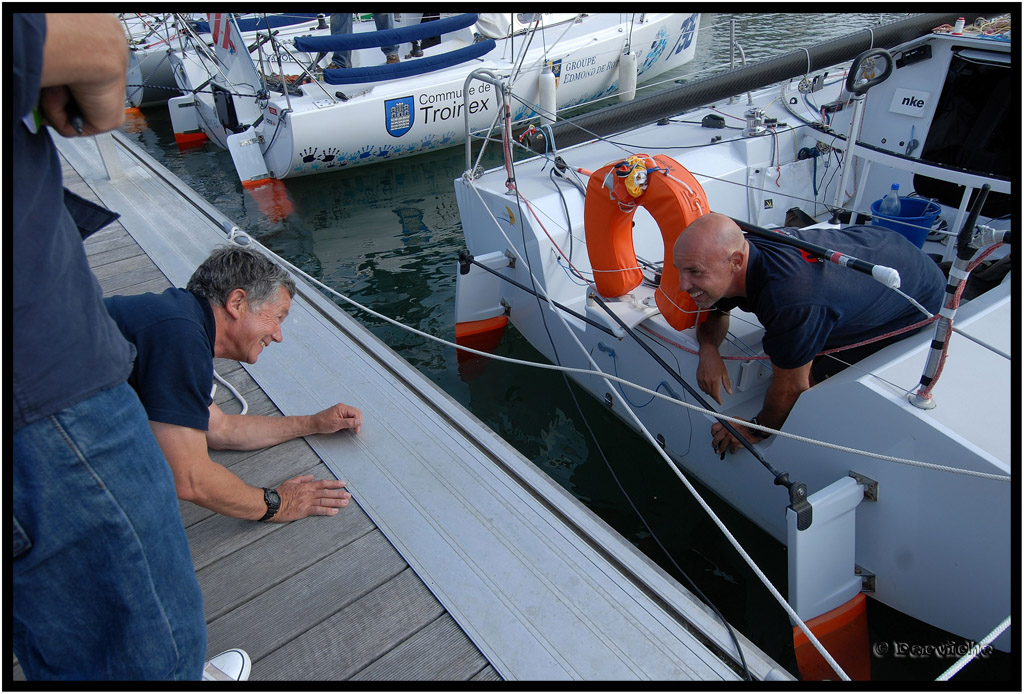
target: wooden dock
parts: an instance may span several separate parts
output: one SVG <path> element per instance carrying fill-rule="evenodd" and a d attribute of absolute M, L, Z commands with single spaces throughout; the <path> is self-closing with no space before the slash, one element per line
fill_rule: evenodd
<path fill-rule="evenodd" d="M 724 626 L 689 592 L 319 292 L 301 283 L 280 344 L 272 347 L 252 366 L 217 359 L 216 367 L 259 414 L 308 413 L 342 400 L 364 410 L 364 430 L 297 440 L 257 452 L 213 452 L 213 457 L 253 486 L 273 486 L 297 474 L 347 480 L 354 501 L 335 517 L 313 517 L 286 524 L 261 524 L 229 518 L 182 501 L 181 510 L 204 599 L 211 655 L 232 647 L 244 648 L 253 659 L 251 680 L 737 680 L 741 675 L 735 650 Z M 86 241 L 88 257 L 105 293 L 131 294 L 184 285 L 193 268 L 225 237 L 230 221 L 118 134 L 104 140 L 56 138 L 65 162 L 65 186 L 122 213 L 122 219 Z M 790 679 L 786 673 L 742 635 L 738 636 L 754 679 Z M 237 412 L 240 404 L 221 386 L 215 399 L 226 412 Z M 14 679 L 23 679 L 15 660 Z"/>

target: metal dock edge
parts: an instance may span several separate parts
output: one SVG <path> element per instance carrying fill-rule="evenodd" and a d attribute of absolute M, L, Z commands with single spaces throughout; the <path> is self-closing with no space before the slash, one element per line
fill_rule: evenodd
<path fill-rule="evenodd" d="M 346 480 L 355 500 L 502 678 L 509 680 L 736 680 L 740 675 L 729 633 L 706 606 L 493 432 L 317 290 L 297 278 L 299 290 L 284 328 L 285 341 L 264 352 L 258 364 L 243 366 L 283 414 L 306 414 L 343 400 L 364 411 L 362 433 L 307 437 L 309 444 L 337 477 Z M 224 243 L 231 221 L 118 132 L 99 148 L 93 138 L 56 139 L 61 153 L 105 205 L 121 213 L 121 223 L 172 284 L 181 286 L 214 246 Z M 791 678 L 749 641 L 738 634 L 751 675 L 757 679 Z M 351 508 L 332 519 L 316 519 L 316 533 L 327 533 Z M 340 599 L 337 593 L 308 590 L 304 598 L 327 602 Z M 255 524 L 230 520 L 242 538 L 253 536 Z M 255 632 L 274 628 L 272 616 L 247 626 Z M 99 150 L 117 158 L 107 171 Z M 235 646 L 245 648 L 246 633 L 235 633 Z M 244 555 L 244 542 L 232 556 Z M 360 628 L 374 629 L 373 620 Z"/>

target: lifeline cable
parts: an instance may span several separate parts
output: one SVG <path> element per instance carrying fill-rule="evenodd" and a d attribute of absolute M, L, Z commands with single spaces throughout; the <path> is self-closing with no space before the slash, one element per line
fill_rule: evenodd
<path fill-rule="evenodd" d="M 745 680 L 753 681 L 742 649 L 732 627 L 719 610 L 703 593 L 682 569 L 663 545 L 632 501 L 625 489 L 619 481 L 591 429 L 588 420 L 583 416 L 584 423 L 594 440 L 613 478 L 634 512 L 640 519 L 658 544 L 665 552 L 669 559 L 695 590 L 698 595 L 716 614 L 725 626 L 737 652 L 743 671 Z M 536 291 L 536 278 L 532 270 L 528 255 L 528 245 L 525 238 L 526 230 L 525 218 L 522 212 L 522 205 L 524 201 L 534 215 L 532 207 L 519 191 L 514 176 L 514 166 L 512 169 L 511 190 L 515 193 L 519 212 L 520 227 L 522 235 L 524 252 L 527 256 L 525 260 L 534 290 L 533 295 L 537 297 L 542 323 L 555 356 L 556 363 L 561 364 L 556 345 L 547 324 L 547 318 L 540 306 L 541 295 Z M 563 371 L 562 376 L 577 408 L 582 416 L 582 411 L 570 386 L 567 375 Z M 565 318 L 558 314 L 559 318 L 565 327 Z M 596 368 L 596 364 L 588 353 L 588 358 Z M 647 438 L 651 439 L 650 433 L 644 428 Z M 566 259 L 571 267 L 576 268 L 572 266 L 571 259 Z M 543 297 L 546 301 L 550 302 L 549 297 Z M 582 348 L 577 338 L 578 345 Z"/>
<path fill-rule="evenodd" d="M 1011 624 L 1011 616 L 1007 616 L 1004 620 L 979 642 L 966 653 L 937 678 L 936 681 L 947 681 L 973 660 L 987 648 L 989 644 L 1005 631 Z"/>
<path fill-rule="evenodd" d="M 756 564 L 746 551 L 675 463 L 661 447 L 632 410 L 628 406 L 624 409 L 632 419 L 637 429 L 652 446 L 655 451 L 665 462 L 719 529 L 734 548 L 740 555 L 771 594 L 830 666 L 844 681 L 850 681 L 849 677 L 781 594 Z M 592 358 L 573 331 L 567 325 L 561 313 L 557 314 L 567 331 L 590 362 L 597 367 Z M 510 246 L 514 246 L 494 219 L 497 228 Z M 607 379 L 608 375 L 601 372 L 601 377 Z M 518 197 L 522 195 L 512 185 Z M 529 203 L 524 199 L 529 208 Z"/>
<path fill-rule="evenodd" d="M 803 523 L 810 523 L 809 518 L 802 512 L 808 509 L 806 501 L 806 484 L 790 481 L 788 473 L 776 470 L 747 439 L 736 430 L 730 421 L 719 419 L 728 432 L 758 460 L 774 477 L 774 484 L 786 487 L 789 492 L 791 504 Z M 595 288 L 591 287 L 592 291 L 591 296 L 612 319 L 633 339 L 698 402 L 702 404 L 706 411 L 717 414 L 707 401 L 674 370 L 669 367 L 649 346 L 638 338 L 632 331 L 607 305 L 599 295 Z M 519 193 L 511 179 L 506 184 L 526 205 L 554 247 L 565 258 L 564 253 L 551 236 L 528 200 Z M 582 279 L 582 275 L 569 260 L 569 264 Z"/>
<path fill-rule="evenodd" d="M 803 443 L 841 452 L 906 465 L 1002 482 L 1013 481 L 1010 475 L 998 475 L 939 465 L 917 460 L 882 454 L 818 440 L 752 423 L 748 421 L 720 413 L 713 412 L 655 391 L 630 381 L 600 371 L 515 359 L 460 345 L 404 324 L 364 305 L 330 287 L 278 255 L 241 231 L 234 231 L 229 240 L 241 237 L 248 239 L 244 243 L 252 243 L 274 257 L 289 270 L 330 294 L 376 318 L 423 338 L 454 349 L 497 361 L 546 370 L 603 377 L 678 406 L 709 416 L 727 420 L 736 424 Z"/>

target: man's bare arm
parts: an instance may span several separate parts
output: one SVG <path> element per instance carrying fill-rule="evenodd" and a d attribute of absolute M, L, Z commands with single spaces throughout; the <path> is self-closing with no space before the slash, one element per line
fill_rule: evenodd
<path fill-rule="evenodd" d="M 810 388 L 810 373 L 812 361 L 802 366 L 792 369 L 784 369 L 773 365 L 773 379 L 766 392 L 762 408 L 756 417 L 761 425 L 775 429 L 781 428 L 802 392 Z M 726 430 L 721 423 L 712 424 L 713 448 L 716 453 L 724 455 L 726 448 L 731 452 L 735 452 L 742 444 Z M 750 442 L 755 443 L 761 440 L 754 430 L 743 427 L 736 428 Z"/>
<path fill-rule="evenodd" d="M 722 405 L 722 401 L 720 392 L 723 387 L 728 394 L 732 394 L 731 382 L 724 361 L 721 356 L 719 348 L 728 332 L 729 322 L 729 314 L 725 313 L 712 312 L 697 328 L 697 337 L 700 350 L 697 374 L 698 387 Z"/>
<path fill-rule="evenodd" d="M 192 428 L 150 421 L 151 428 L 173 472 L 178 497 L 227 516 L 258 521 L 267 511 L 263 489 L 248 485 L 236 475 L 209 457 L 205 432 Z M 347 504 L 351 495 L 343 489 L 345 482 L 331 479 L 313 480 L 311 474 L 294 478 L 276 486 L 282 503 L 272 521 L 285 522 L 313 515 L 334 515 Z"/>
<path fill-rule="evenodd" d="M 214 450 L 257 450 L 307 435 L 333 433 L 345 429 L 352 429 L 358 434 L 362 423 L 362 414 L 359 409 L 340 403 L 312 415 L 294 416 L 227 415 L 213 402 L 210 406 L 210 426 L 206 433 L 207 445 Z"/>

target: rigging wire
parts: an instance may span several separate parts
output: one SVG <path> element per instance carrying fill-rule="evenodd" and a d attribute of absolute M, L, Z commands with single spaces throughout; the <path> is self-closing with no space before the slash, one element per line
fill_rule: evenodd
<path fill-rule="evenodd" d="M 731 626 L 717 607 L 703 594 L 692 580 L 681 568 L 657 537 L 635 505 L 618 478 L 604 454 L 597 439 L 591 430 L 590 426 L 577 401 L 566 374 L 562 372 L 563 379 L 581 416 L 612 476 L 626 500 L 651 534 L 657 543 L 669 557 L 671 562 L 694 589 L 698 595 L 715 613 L 725 626 L 732 640 L 740 660 L 745 680 L 752 680 L 743 651 Z M 515 194 L 517 207 L 519 214 L 518 218 L 525 256 L 524 261 L 529 274 L 537 302 L 542 324 L 546 333 L 554 355 L 556 364 L 561 364 L 561 359 L 558 354 L 557 345 L 552 336 L 547 321 L 547 317 L 540 300 L 540 295 L 537 291 L 537 281 L 532 269 L 529 259 L 529 246 L 526 239 L 526 225 L 521 204 L 526 200 L 519 191 L 516 183 L 514 166 L 511 169 L 510 190 Z M 591 356 L 587 353 L 587 358 L 596 369 L 600 370 Z M 564 317 L 559 312 L 558 317 L 562 320 L 563 326 L 567 328 Z M 582 346 L 574 334 L 574 338 L 582 350 Z M 643 428 L 648 438 L 653 440 L 649 433 Z M 572 267 L 571 259 L 569 262 L 570 267 Z M 532 208 L 527 201 L 527 206 Z M 571 224 L 569 224 L 570 231 L 571 235 Z"/>
<path fill-rule="evenodd" d="M 229 240 L 238 243 L 237 238 L 245 237 L 244 243 L 258 246 L 287 268 L 330 293 L 380 319 L 417 335 L 472 353 L 506 362 L 527 364 L 538 368 L 561 371 L 565 373 L 585 373 L 599 376 L 604 379 L 616 381 L 680 405 L 747 426 L 811 443 L 811 439 L 776 431 L 717 413 L 708 412 L 701 408 L 666 396 L 638 385 L 602 372 L 554 365 L 526 362 L 460 346 L 401 323 L 362 305 L 312 277 L 246 234 L 235 229 L 229 234 Z M 764 574 L 706 502 L 642 424 L 630 408 L 626 408 L 639 430 L 648 440 L 723 534 L 790 617 L 830 665 L 843 679 L 848 681 L 848 677 Z M 816 443 L 827 447 L 920 466 L 1007 482 L 1012 479 L 1008 476 L 999 476 L 876 455 L 822 442 Z M 564 326 L 593 365 L 593 360 L 571 330 Z M 505 235 L 500 226 L 488 209 L 497 228 Z M 564 317 L 558 312 L 558 318 L 564 322 Z"/>
<path fill-rule="evenodd" d="M 670 403 L 704 415 L 726 420 L 732 423 L 803 443 L 854 455 L 900 464 L 1003 482 L 1010 482 L 1013 478 L 1008 475 L 999 475 L 940 465 L 848 447 L 754 424 L 746 420 L 715 412 L 668 396 L 631 381 L 596 370 L 521 360 L 467 347 L 444 339 L 405 324 L 370 308 L 318 280 L 245 233 L 239 231 L 233 233 L 231 237 L 244 236 L 253 244 L 274 257 L 289 270 L 330 294 L 376 318 L 401 329 L 448 347 L 468 353 L 506 363 L 521 365 L 538 369 L 603 377 Z"/>
<path fill-rule="evenodd" d="M 810 443 L 826 448 L 913 466 L 1000 481 L 1010 481 L 1010 476 L 998 475 L 939 465 L 910 459 L 900 458 L 849 448 L 836 444 L 816 440 L 754 424 L 741 419 L 732 418 L 717 412 L 691 404 L 669 398 L 637 384 L 631 382 L 630 386 L 647 393 L 690 409 L 697 410 L 704 414 L 738 424 L 748 428 L 753 428 L 772 434 L 776 434 L 806 443 Z M 514 244 L 505 236 L 504 231 L 488 206 L 484 203 L 484 207 L 495 226 L 504 237 L 510 248 L 515 248 Z M 479 190 L 473 185 L 473 189 L 483 203 Z M 609 374 L 600 373 L 601 377 L 612 378 Z M 557 249 L 557 244 L 549 236 L 549 240 Z M 530 209 L 536 219 L 536 213 L 530 205 Z"/>
<path fill-rule="evenodd" d="M 624 407 L 625 411 L 633 422 L 636 428 L 665 462 L 719 529 L 727 540 L 741 556 L 769 592 L 783 608 L 833 670 L 845 681 L 849 681 L 849 677 L 824 647 L 754 561 L 724 523 L 707 503 L 689 480 L 661 447 L 630 407 Z M 574 331 L 569 327 L 561 313 L 556 313 L 567 333 L 576 343 L 596 371 L 600 371 L 592 357 L 579 340 Z M 511 247 L 515 248 L 499 224 L 494 220 L 496 227 Z M 608 374 L 600 373 L 601 377 L 608 383 Z M 530 274 L 533 274 L 527 261 L 525 266 Z M 511 190 L 521 197 L 514 185 Z M 726 418 L 713 414 L 721 421 Z"/>

